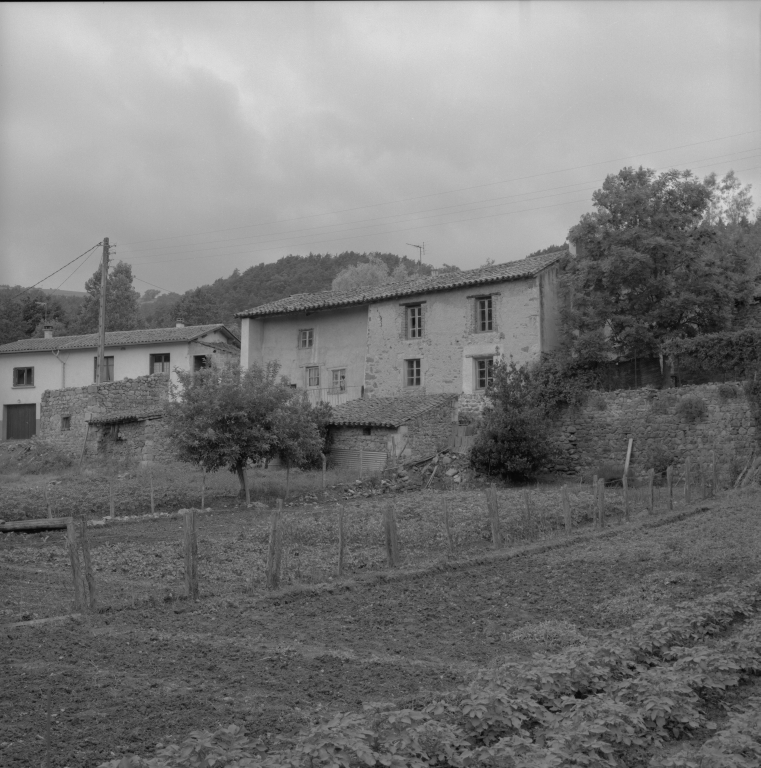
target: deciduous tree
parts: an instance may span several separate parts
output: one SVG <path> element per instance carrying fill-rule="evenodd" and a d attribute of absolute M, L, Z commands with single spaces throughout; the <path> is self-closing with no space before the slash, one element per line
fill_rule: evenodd
<path fill-rule="evenodd" d="M 132 286 L 133 281 L 132 266 L 120 260 L 109 274 L 106 283 L 106 331 L 132 330 L 141 326 L 138 311 L 139 294 Z M 99 268 L 85 284 L 87 295 L 76 321 L 76 332 L 82 334 L 98 332 L 99 323 L 101 271 Z"/>

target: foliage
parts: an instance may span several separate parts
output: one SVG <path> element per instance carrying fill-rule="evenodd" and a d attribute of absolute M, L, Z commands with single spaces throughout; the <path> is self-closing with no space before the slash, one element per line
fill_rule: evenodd
<path fill-rule="evenodd" d="M 551 655 L 537 654 L 528 662 L 506 661 L 479 672 L 468 686 L 418 709 L 366 709 L 363 714 L 340 714 L 290 740 L 283 738 L 266 752 L 259 741 L 249 741 L 235 726 L 212 733 L 198 732 L 181 744 L 160 748 L 152 760 L 130 757 L 105 763 L 101 768 L 177 768 L 224 765 L 252 768 L 272 768 L 276 766 L 348 768 L 357 765 L 425 768 L 445 765 L 466 768 L 478 766 L 621 766 L 641 763 L 653 755 L 653 765 L 696 766 L 687 753 L 663 759 L 663 746 L 666 741 L 685 740 L 701 728 L 718 731 L 700 750 L 705 765 L 751 765 L 761 752 L 758 736 L 758 701 L 721 731 L 707 718 L 706 705 L 761 673 L 761 623 L 757 614 L 761 598 L 761 581 L 757 578 L 745 587 L 659 610 L 628 628 Z M 728 636 L 713 638 L 746 617 L 754 617 Z"/>
<path fill-rule="evenodd" d="M 685 421 L 689 423 L 693 423 L 702 419 L 707 415 L 708 411 L 707 405 L 703 399 L 697 396 L 690 395 L 679 398 L 676 408 L 676 413 Z"/>
<path fill-rule="evenodd" d="M 49 292 L 38 289 L 26 290 L 19 286 L 0 286 L 0 345 L 26 338 L 42 337 L 45 320 L 54 325 L 54 335 L 66 335 L 71 332 L 70 328 L 83 300 L 77 296 L 69 296 L 53 295 Z"/>
<path fill-rule="evenodd" d="M 387 265 L 388 270 L 392 272 L 401 266 L 411 273 L 419 268 L 417 263 L 408 258 L 388 253 L 360 253 L 350 251 L 334 255 L 328 254 L 288 255 L 273 263 L 255 265 L 243 271 L 235 270 L 227 277 L 217 279 L 214 283 L 190 290 L 181 296 L 174 294 L 158 296 L 152 309 L 147 306 L 144 311 L 149 327 L 171 326 L 179 315 L 188 323 L 200 324 L 214 322 L 223 322 L 229 325 L 236 324 L 235 313 L 299 293 L 310 293 L 330 290 L 332 281 L 341 270 L 371 259 L 378 259 Z M 423 274 L 430 274 L 431 266 L 423 264 L 421 270 Z"/>
<path fill-rule="evenodd" d="M 140 327 L 138 308 L 139 293 L 132 287 L 133 281 L 131 264 L 119 261 L 108 275 L 106 283 L 106 331 L 132 330 Z M 77 317 L 73 331 L 78 334 L 94 333 L 98 331 L 99 325 L 101 278 L 101 271 L 99 267 L 85 285 L 87 295 Z"/>
<path fill-rule="evenodd" d="M 269 459 L 280 452 L 299 465 L 319 443 L 319 431 L 311 408 L 278 376 L 279 365 L 269 362 L 265 367 L 253 366 L 244 371 L 237 366 L 222 368 L 209 368 L 193 373 L 177 370 L 180 387 L 174 391 L 175 398 L 167 406 L 165 418 L 167 433 L 175 442 L 180 460 L 200 465 L 210 472 L 225 468 L 239 476 L 241 492 L 245 493 L 244 469 L 248 463 Z"/>
<path fill-rule="evenodd" d="M 676 358 L 679 372 L 684 374 L 705 372 L 710 373 L 720 372 L 725 375 L 739 380 L 749 377 L 761 364 L 761 329 L 747 328 L 739 331 L 708 334 L 686 339 L 674 339 L 664 344 L 662 353 Z"/>
<path fill-rule="evenodd" d="M 509 363 L 500 360 L 494 365 L 493 384 L 489 390 L 491 406 L 486 409 L 471 451 L 471 463 L 476 469 L 488 474 L 498 475 L 505 479 L 524 479 L 533 477 L 549 460 L 551 453 L 546 416 L 548 412 L 538 397 L 531 369 L 525 364 L 519 366 L 511 359 Z"/>
<path fill-rule="evenodd" d="M 726 223 L 718 211 L 733 207 L 716 203 L 723 193 L 712 176 L 702 182 L 687 171 L 669 170 L 657 176 L 654 170 L 626 168 L 608 178 L 592 197 L 597 212 L 585 214 L 568 235 L 577 248 L 577 256 L 565 262 L 562 283 L 568 302 L 562 318 L 570 349 L 579 354 L 591 348 L 597 355 L 614 354 L 623 357 L 658 355 L 665 341 L 731 329 L 752 297 L 752 284 L 749 278 L 753 256 L 752 239 L 738 233 L 737 227 L 756 227 L 747 223 Z"/>
<path fill-rule="evenodd" d="M 723 383 L 718 385 L 718 393 L 719 397 L 722 401 L 726 401 L 737 398 L 739 393 L 737 388 L 734 384 Z"/>
<path fill-rule="evenodd" d="M 390 270 L 388 264 L 373 253 L 367 262 L 360 262 L 346 268 L 337 274 L 331 284 L 331 289 L 335 291 L 347 291 L 365 287 L 371 287 L 393 283 L 403 282 L 418 276 L 418 268 L 402 263 Z"/>

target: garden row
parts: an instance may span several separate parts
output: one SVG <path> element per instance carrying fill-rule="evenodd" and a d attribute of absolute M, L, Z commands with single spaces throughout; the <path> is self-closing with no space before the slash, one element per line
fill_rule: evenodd
<path fill-rule="evenodd" d="M 189 768 L 193 766 L 234 765 L 238 768 L 388 766 L 468 768 L 472 766 L 621 766 L 644 765 L 696 768 L 711 756 L 713 765 L 752 766 L 761 761 L 761 698 L 749 698 L 744 709 L 722 729 L 705 714 L 723 700 L 729 691 L 749 683 L 761 673 L 761 579 L 757 578 L 744 587 L 658 611 L 624 631 L 618 631 L 552 655 L 537 655 L 529 662 L 507 662 L 481 671 L 467 686 L 416 709 L 374 708 L 359 714 L 340 714 L 293 739 L 267 744 L 233 726 L 213 732 L 194 732 L 182 744 L 163 746 L 152 759 L 130 756 L 105 763 L 100 768 Z M 707 731 L 715 734 L 700 744 L 691 744 L 691 735 Z M 677 746 L 664 757 L 667 742 Z"/>

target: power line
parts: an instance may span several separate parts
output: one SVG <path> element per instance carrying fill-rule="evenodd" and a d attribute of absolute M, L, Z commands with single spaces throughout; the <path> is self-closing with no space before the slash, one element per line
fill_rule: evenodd
<path fill-rule="evenodd" d="M 157 242 L 185 237 L 195 237 L 201 235 L 232 231 L 302 220 L 319 216 L 333 215 L 406 202 L 428 198 L 456 192 L 466 191 L 519 181 L 527 180 L 560 173 L 592 167 L 612 162 L 619 162 L 645 156 L 701 145 L 752 134 L 759 133 L 761 129 L 753 130 L 657 150 L 653 150 L 632 155 L 600 161 L 572 167 L 504 180 L 459 188 L 386 202 L 373 204 L 335 211 L 277 220 L 255 224 L 204 231 L 195 233 L 170 236 L 159 238 L 136 241 L 126 246 L 152 242 Z"/>
<path fill-rule="evenodd" d="M 576 182 L 576 183 L 547 188 L 530 192 L 525 192 L 445 206 L 442 206 L 405 213 L 401 213 L 363 219 L 345 223 L 336 223 L 270 233 L 196 243 L 163 246 L 167 251 L 171 249 L 184 249 L 186 253 L 199 252 L 213 248 L 218 251 L 225 248 L 229 248 L 253 239 L 275 235 L 296 236 L 300 233 L 314 232 L 335 227 L 343 228 L 351 224 L 397 219 L 403 216 L 411 217 L 421 213 L 450 210 L 470 206 L 470 210 L 484 210 L 494 205 L 479 206 L 479 204 L 524 197 L 531 195 L 538 195 L 527 200 L 538 200 L 559 195 L 541 195 L 539 193 L 557 190 L 569 190 L 574 187 L 594 189 L 599 182 Z M 743 153 L 758 151 L 755 147 L 702 159 L 698 162 L 723 158 L 730 158 Z M 157 248 L 147 248 L 133 251 L 133 253 L 153 252 Z M 354 231 L 355 229 L 339 229 L 335 234 L 345 231 Z M 404 221 L 391 223 L 405 223 L 416 219 L 409 218 Z M 737 162 L 749 159 L 749 157 L 736 158 Z M 250 243 L 253 244 L 264 244 L 275 241 L 270 240 L 263 243 Z M 170 255 L 166 252 L 158 255 Z M 692 162 L 682 164 L 687 166 Z"/>
<path fill-rule="evenodd" d="M 251 244 L 259 246 L 280 242 L 280 245 L 275 245 L 269 248 L 258 248 L 254 250 L 247 249 L 221 254 L 223 257 L 247 254 L 251 255 L 285 247 L 296 247 L 309 244 L 316 245 L 334 242 L 338 239 L 355 239 L 361 237 L 369 237 L 401 232 L 407 232 L 434 226 L 439 226 L 511 215 L 518 213 L 529 212 L 581 202 L 587 202 L 587 198 L 581 198 L 545 206 L 501 212 L 495 214 L 424 224 L 418 226 L 398 229 L 389 229 L 379 232 L 367 232 L 360 235 L 348 235 L 347 233 L 364 229 L 371 225 L 342 229 L 332 233 L 324 233 L 335 236 L 330 239 L 318 241 L 308 240 L 304 243 L 294 243 L 288 244 L 287 235 L 295 233 L 283 233 L 283 237 L 276 237 L 275 239 Z M 214 254 L 168 259 L 152 259 L 141 262 L 133 262 L 137 265 L 171 263 L 182 261 L 189 261 L 201 259 L 219 257 L 219 250 L 226 247 L 238 247 L 236 246 L 223 246 L 215 248 Z M 530 199 L 534 201 L 554 197 L 559 195 L 546 195 Z M 497 206 L 491 205 L 478 208 L 473 208 L 470 212 L 492 208 Z M 200 248 L 195 251 L 190 250 L 186 253 L 210 250 L 207 248 Z M 754 155 L 741 159 L 746 160 L 755 159 L 759 155 Z M 309 236 L 305 234 L 295 236 L 298 238 L 304 238 Z M 738 170 L 753 170 L 756 166 Z M 706 166 L 692 166 L 697 169 Z M 427 218 L 436 218 L 436 216 L 424 217 Z M 408 218 L 408 222 L 416 220 Z"/>
<path fill-rule="evenodd" d="M 14 299 L 39 285 L 43 282 L 56 274 L 57 274 L 68 266 L 97 248 L 102 245 L 102 241 L 86 251 L 57 270 L 36 283 L 11 297 L 11 299 Z"/>
<path fill-rule="evenodd" d="M 173 293 L 175 292 L 170 290 L 154 284 L 137 277 L 133 273 L 133 279 L 145 284 L 149 285 L 160 290 L 164 291 L 168 293 Z"/>

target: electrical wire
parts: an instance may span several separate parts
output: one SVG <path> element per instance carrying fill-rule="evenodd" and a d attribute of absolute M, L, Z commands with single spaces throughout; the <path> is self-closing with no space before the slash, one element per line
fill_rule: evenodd
<path fill-rule="evenodd" d="M 226 248 L 236 247 L 240 244 L 253 239 L 275 235 L 292 236 L 304 236 L 297 233 L 316 232 L 333 227 L 345 227 L 349 224 L 360 224 L 364 222 L 375 222 L 407 216 L 406 220 L 387 223 L 393 224 L 404 223 L 417 220 L 413 217 L 421 213 L 429 213 L 471 206 L 470 211 L 483 210 L 496 206 L 498 201 L 524 197 L 526 200 L 516 200 L 516 202 L 525 202 L 555 197 L 569 192 L 541 195 L 539 193 L 557 190 L 570 190 L 574 187 L 582 187 L 573 191 L 578 193 L 584 189 L 594 190 L 599 182 L 577 182 L 577 183 L 475 201 L 425 209 L 407 213 L 391 214 L 384 216 L 361 219 L 352 222 L 321 225 L 294 230 L 287 230 L 259 235 L 250 235 L 246 237 L 207 241 L 202 243 L 169 245 L 163 247 L 168 250 L 175 249 L 185 249 L 185 253 L 200 252 L 214 248 L 217 252 Z M 749 152 L 756 152 L 758 148 L 753 147 L 733 153 L 718 155 L 693 162 L 702 162 L 724 158 L 732 158 L 736 155 Z M 131 253 L 141 253 L 155 251 L 156 247 L 136 250 Z M 350 229 L 341 229 L 330 234 L 339 234 L 344 231 L 356 231 L 357 227 Z M 738 157 L 734 161 L 743 161 L 756 156 Z M 254 246 L 276 241 L 269 240 L 262 243 L 250 243 Z M 160 256 L 171 255 L 167 252 L 157 254 Z M 481 203 L 493 203 L 482 207 Z M 529 195 L 539 195 L 534 197 L 526 197 Z M 683 165 L 691 165 L 691 162 Z M 464 210 L 457 213 L 467 212 Z"/>
<path fill-rule="evenodd" d="M 43 282 L 61 271 L 82 257 L 87 255 L 96 248 L 102 245 L 104 243 L 100 242 L 86 251 L 57 270 L 31 286 L 10 297 L 11 300 L 16 298 L 31 290 L 39 285 Z"/>
<path fill-rule="evenodd" d="M 302 220 L 319 216 L 333 215 L 406 202 L 428 198 L 456 192 L 466 191 L 536 178 L 595 166 L 613 162 L 619 162 L 636 158 L 705 144 L 748 135 L 759 133 L 761 129 L 754 130 L 718 137 L 711 139 L 644 152 L 633 155 L 610 159 L 567 168 L 504 180 L 459 188 L 386 202 L 373 204 L 335 211 L 277 220 L 256 224 L 191 233 L 144 240 L 127 243 L 125 247 L 152 242 L 157 242 L 185 237 L 194 237 L 206 234 L 214 234 L 220 232 L 225 232 Z"/>

